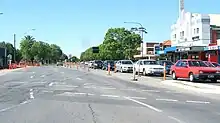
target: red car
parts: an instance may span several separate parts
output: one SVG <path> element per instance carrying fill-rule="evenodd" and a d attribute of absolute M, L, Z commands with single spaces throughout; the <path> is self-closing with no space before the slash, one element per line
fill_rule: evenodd
<path fill-rule="evenodd" d="M 220 64 L 216 62 L 210 62 L 216 67 L 220 67 Z"/>
<path fill-rule="evenodd" d="M 189 59 L 191 60 L 179 60 L 171 67 L 171 71 L 172 77 L 175 81 L 178 78 L 189 78 L 189 79 L 191 82 L 197 80 L 210 80 L 214 82 L 217 82 L 218 79 L 220 79 L 220 73 L 216 68 L 212 67 L 208 67 L 203 61 L 199 60 L 193 60 Z"/>

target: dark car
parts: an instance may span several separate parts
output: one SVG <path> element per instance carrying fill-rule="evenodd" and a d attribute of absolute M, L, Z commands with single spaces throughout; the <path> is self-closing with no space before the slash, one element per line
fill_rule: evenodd
<path fill-rule="evenodd" d="M 96 69 L 102 69 L 103 65 L 103 62 L 100 60 L 95 60 L 93 64 L 93 68 Z"/>
<path fill-rule="evenodd" d="M 108 65 L 110 62 L 110 70 L 114 70 L 114 61 L 112 60 L 107 60 L 103 62 L 103 68 L 101 69 L 106 70 L 108 70 Z"/>
<path fill-rule="evenodd" d="M 174 66 L 174 63 L 170 61 L 166 60 L 161 60 L 157 61 L 158 63 L 159 64 L 163 66 L 164 66 L 164 63 L 166 63 L 166 74 L 170 74 L 170 69 L 173 64 Z"/>

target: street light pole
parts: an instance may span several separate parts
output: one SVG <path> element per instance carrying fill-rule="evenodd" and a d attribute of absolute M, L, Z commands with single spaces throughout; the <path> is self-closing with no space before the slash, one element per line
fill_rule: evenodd
<path fill-rule="evenodd" d="M 13 35 L 14 43 L 14 61 L 16 64 L 16 34 Z"/>
<path fill-rule="evenodd" d="M 138 30 L 141 32 L 141 41 L 142 39 L 141 44 L 141 56 L 143 59 L 143 51 L 144 50 L 143 46 L 144 48 L 143 43 L 144 45 L 143 36 L 144 32 L 147 33 L 146 30 L 141 23 L 137 22 L 125 22 L 123 23 L 137 24 L 140 26 Z"/>

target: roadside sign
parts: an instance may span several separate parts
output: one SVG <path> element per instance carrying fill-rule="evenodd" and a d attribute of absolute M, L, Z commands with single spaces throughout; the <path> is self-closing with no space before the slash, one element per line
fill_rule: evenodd
<path fill-rule="evenodd" d="M 10 60 L 12 60 L 12 55 L 10 54 L 6 57 Z"/>

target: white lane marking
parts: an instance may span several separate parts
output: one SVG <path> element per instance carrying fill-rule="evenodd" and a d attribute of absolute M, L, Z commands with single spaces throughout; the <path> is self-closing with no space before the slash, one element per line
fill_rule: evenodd
<path fill-rule="evenodd" d="M 39 76 L 42 77 L 42 78 L 46 76 L 44 75 Z"/>
<path fill-rule="evenodd" d="M 64 74 L 64 72 L 59 72 L 62 74 Z"/>
<path fill-rule="evenodd" d="M 136 91 L 136 89 L 121 89 L 119 90 L 130 91 Z"/>
<path fill-rule="evenodd" d="M 33 78 L 35 76 L 30 76 L 30 78 Z"/>
<path fill-rule="evenodd" d="M 33 94 L 35 93 L 31 92 L 30 93 L 30 99 L 34 99 L 34 98 Z"/>
<path fill-rule="evenodd" d="M 147 104 L 134 99 L 129 98 L 127 97 L 123 97 L 126 99 L 134 102 L 144 106 L 157 112 L 161 112 L 163 111 L 157 108 Z"/>
<path fill-rule="evenodd" d="M 185 102 L 190 103 L 196 103 L 205 104 L 209 104 L 211 102 L 201 101 L 196 101 L 188 100 Z"/>
<path fill-rule="evenodd" d="M 131 99 L 148 99 L 144 97 L 127 97 L 127 98 L 131 98 Z M 125 97 L 126 98 L 126 97 Z"/>
<path fill-rule="evenodd" d="M 89 85 L 93 83 L 85 83 L 83 84 L 84 86 Z"/>
<path fill-rule="evenodd" d="M 111 97 L 118 98 L 120 96 L 116 95 L 101 95 L 99 96 L 107 97 Z"/>
<path fill-rule="evenodd" d="M 88 96 L 94 96 L 96 94 L 87 93 Z"/>
<path fill-rule="evenodd" d="M 50 85 L 48 86 L 51 86 L 55 83 L 52 82 L 48 84 Z"/>
<path fill-rule="evenodd" d="M 161 92 L 158 90 L 141 90 L 144 92 Z"/>
<path fill-rule="evenodd" d="M 78 94 L 77 92 L 72 94 L 76 95 L 86 95 L 88 93 L 79 93 Z"/>
<path fill-rule="evenodd" d="M 167 117 L 178 122 L 179 123 L 185 123 L 180 120 L 174 117 L 170 116 Z"/>
<path fill-rule="evenodd" d="M 101 89 L 112 90 L 117 88 L 105 87 L 101 87 Z"/>
<path fill-rule="evenodd" d="M 82 79 L 77 77 L 76 79 L 78 80 L 82 80 Z"/>
<path fill-rule="evenodd" d="M 173 102 L 177 102 L 179 100 L 171 99 L 157 99 L 155 100 L 162 101 L 168 101 Z"/>
<path fill-rule="evenodd" d="M 11 106 L 3 109 L 0 109 L 0 112 L 4 112 L 13 108 L 15 108 L 24 104 L 26 104 L 32 101 L 30 101 L 29 99 L 29 101 L 25 101 L 20 103 L 21 104 Z"/>
<path fill-rule="evenodd" d="M 48 90 L 44 90 L 41 92 L 46 93 L 53 93 L 55 91 Z"/>
<path fill-rule="evenodd" d="M 83 87 L 86 88 L 97 88 L 94 86 L 85 86 L 87 87 Z"/>
<path fill-rule="evenodd" d="M 36 72 L 31 72 L 34 74 Z"/>

